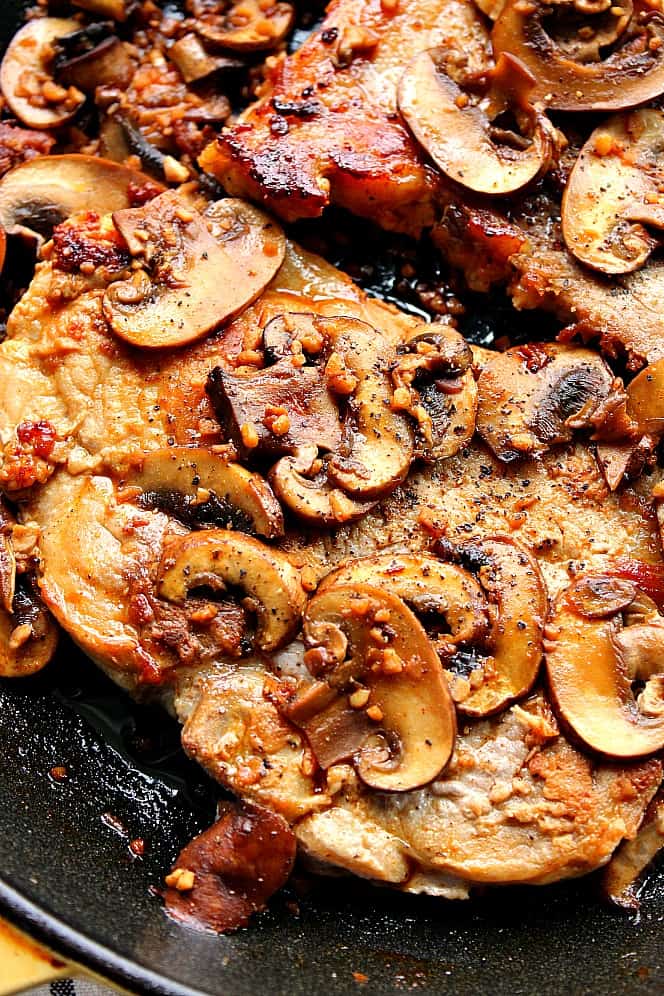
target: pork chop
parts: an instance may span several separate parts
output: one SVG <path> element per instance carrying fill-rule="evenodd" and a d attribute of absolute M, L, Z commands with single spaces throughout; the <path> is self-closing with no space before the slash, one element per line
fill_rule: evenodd
<path fill-rule="evenodd" d="M 178 515 L 142 504 L 127 475 L 135 455 L 178 443 L 210 450 L 225 443 L 204 389 L 211 368 L 237 369 L 237 362 L 253 359 L 268 320 L 285 312 L 360 319 L 382 332 L 382 342 L 399 343 L 431 328 L 364 294 L 343 275 L 290 243 L 284 265 L 260 299 L 218 333 L 184 349 L 147 354 L 126 346 L 109 331 L 102 314 L 103 285 L 60 268 L 56 252 L 40 266 L 31 286 L 12 316 L 0 358 L 7 372 L 1 390 L 4 487 L 20 499 L 22 520 L 38 528 L 41 594 L 60 624 L 106 673 L 137 697 L 159 699 L 182 721 L 184 749 L 227 788 L 283 815 L 294 826 L 303 853 L 317 867 L 334 867 L 410 890 L 460 898 L 476 883 L 545 882 L 586 872 L 605 863 L 622 839 L 633 837 L 663 774 L 658 759 L 614 765 L 580 752 L 559 730 L 543 690 L 489 719 L 461 723 L 452 762 L 429 786 L 398 794 L 370 790 L 346 762 L 320 770 L 305 733 L 287 718 L 284 701 L 297 683 L 311 681 L 298 637 L 273 654 L 242 651 L 236 635 L 244 626 L 243 605 L 223 599 L 211 613 L 204 594 L 178 607 L 159 599 L 154 586 L 166 547 L 189 531 Z M 604 568 L 619 557 L 659 566 L 662 556 L 644 482 L 609 494 L 591 448 L 581 441 L 505 469 L 476 438 L 453 456 L 414 468 L 404 483 L 355 522 L 322 532 L 291 523 L 272 546 L 303 572 L 309 590 L 335 567 L 374 553 L 429 550 L 433 538 L 455 541 L 508 533 L 535 557 L 553 598 L 579 570 Z M 22 443 L 21 425 L 49 423 L 57 440 L 50 452 Z"/>
<path fill-rule="evenodd" d="M 610 356 L 624 351 L 633 369 L 664 355 L 664 328 L 658 304 L 663 280 L 661 263 L 655 259 L 634 274 L 607 278 L 580 265 L 566 249 L 559 230 L 560 189 L 578 149 L 577 120 L 570 124 L 570 145 L 556 174 L 509 198 L 484 199 L 448 181 L 415 141 L 397 109 L 397 85 L 406 66 L 419 52 L 438 45 L 456 51 L 469 73 L 481 73 L 492 64 L 487 23 L 471 0 L 400 0 L 400 4 L 384 4 L 379 0 L 333 0 L 322 23 L 293 55 L 270 66 L 259 100 L 207 147 L 200 160 L 204 169 L 214 174 L 230 193 L 260 201 L 287 220 L 318 216 L 330 204 L 337 204 L 384 227 L 417 236 L 430 229 L 433 240 L 453 266 L 461 268 L 470 287 L 484 292 L 497 283 L 505 285 L 517 309 L 542 308 L 553 312 L 575 335 L 599 339 Z M 567 131 L 567 120 L 557 125 Z"/>

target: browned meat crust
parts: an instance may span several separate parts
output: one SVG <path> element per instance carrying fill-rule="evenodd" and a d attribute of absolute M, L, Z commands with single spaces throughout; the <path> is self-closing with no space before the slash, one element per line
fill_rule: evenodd
<path fill-rule="evenodd" d="M 335 0 L 329 5 L 325 20 L 295 54 L 270 68 L 263 97 L 202 154 L 201 163 L 232 192 L 262 201 L 286 219 L 318 216 L 330 202 L 377 220 L 382 226 L 416 234 L 433 223 L 440 180 L 396 112 L 396 85 L 401 67 L 421 49 L 463 38 L 464 53 L 478 70 L 486 64 L 487 34 L 480 16 L 469 0 L 403 0 L 394 8 L 377 0 Z"/>

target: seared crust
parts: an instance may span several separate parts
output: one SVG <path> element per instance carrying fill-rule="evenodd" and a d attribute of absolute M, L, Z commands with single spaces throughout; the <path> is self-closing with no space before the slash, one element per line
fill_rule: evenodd
<path fill-rule="evenodd" d="M 434 222 L 440 180 L 397 113 L 396 86 L 402 67 L 424 47 L 462 42 L 470 67 L 479 70 L 487 65 L 488 36 L 480 15 L 469 0 L 402 0 L 393 11 L 379 0 L 333 0 L 323 22 L 294 55 L 270 67 L 264 95 L 239 120 L 204 151 L 200 163 L 223 183 L 227 191 L 263 202 L 287 220 L 320 215 L 328 204 L 335 203 L 375 220 L 384 227 L 416 234 Z"/>

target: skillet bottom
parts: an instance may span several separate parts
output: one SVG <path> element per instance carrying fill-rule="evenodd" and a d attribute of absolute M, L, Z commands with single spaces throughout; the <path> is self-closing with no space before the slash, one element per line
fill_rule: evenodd
<path fill-rule="evenodd" d="M 664 918 L 664 883 L 660 874 L 644 888 L 640 917 L 627 916 L 598 904 L 592 879 L 544 889 L 498 889 L 465 904 L 394 894 L 347 880 L 309 880 L 300 891 L 277 897 L 248 930 L 229 937 L 193 933 L 167 920 L 153 891 L 182 845 L 212 819 L 219 789 L 179 752 L 177 727 L 159 711 L 137 707 L 66 642 L 55 661 L 42 675 L 20 682 L 0 682 L 0 738 L 6 763 L 0 767 L 0 910 L 63 952 L 139 992 L 234 994 L 337 994 L 356 990 L 354 971 L 368 977 L 363 993 L 387 994 L 413 990 L 422 993 L 491 994 L 660 994 L 664 985 L 664 953 L 660 935 Z M 145 858 L 132 858 L 129 841 L 144 838 Z M 66 766 L 69 777 L 59 782 L 48 774 L 54 766 Z"/>

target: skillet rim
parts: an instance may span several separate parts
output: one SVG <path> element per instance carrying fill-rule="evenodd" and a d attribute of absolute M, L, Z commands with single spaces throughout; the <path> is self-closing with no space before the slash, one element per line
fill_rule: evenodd
<path fill-rule="evenodd" d="M 106 981 L 124 988 L 131 987 L 132 993 L 141 996 L 209 996 L 205 991 L 185 986 L 114 952 L 109 948 L 70 926 L 66 922 L 29 899 L 13 887 L 0 874 L 0 912 L 9 923 L 26 933 L 31 939 L 42 943 L 57 957 L 90 970 L 101 977 L 100 981 Z"/>

